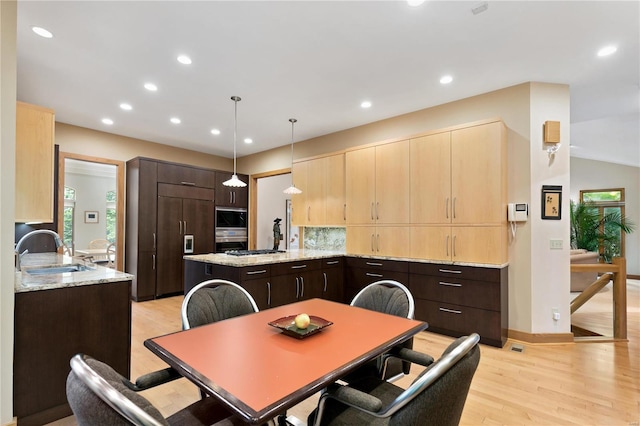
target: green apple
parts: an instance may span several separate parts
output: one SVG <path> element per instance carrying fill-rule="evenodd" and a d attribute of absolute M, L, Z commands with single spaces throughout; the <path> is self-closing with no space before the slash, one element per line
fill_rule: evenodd
<path fill-rule="evenodd" d="M 295 318 L 294 322 L 297 328 L 301 329 L 305 329 L 309 326 L 310 322 L 310 320 L 309 316 L 305 313 L 298 314 Z"/>

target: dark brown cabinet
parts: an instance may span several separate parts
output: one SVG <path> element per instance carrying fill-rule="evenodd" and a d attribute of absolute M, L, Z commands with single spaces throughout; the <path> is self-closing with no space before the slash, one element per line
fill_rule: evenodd
<path fill-rule="evenodd" d="M 408 262 L 383 259 L 385 260 L 362 257 L 346 257 L 346 264 L 344 294 L 344 302 L 349 303 L 358 292 L 367 285 L 380 280 L 394 280 L 408 287 Z"/>
<path fill-rule="evenodd" d="M 322 269 L 323 279 L 322 298 L 338 302 L 342 302 L 344 298 L 343 294 L 344 280 L 344 266 L 345 260 L 343 256 L 332 258 L 322 259 Z"/>
<path fill-rule="evenodd" d="M 232 173 L 217 171 L 215 175 L 216 206 L 248 208 L 248 186 L 237 188 L 224 186 L 223 183 L 224 182 L 232 177 Z M 239 179 L 248 184 L 249 176 L 238 174 Z"/>
<path fill-rule="evenodd" d="M 183 289 L 183 260 L 185 235 L 193 235 L 193 253 L 212 253 L 214 249 L 214 219 L 215 179 L 216 171 L 207 169 L 166 162 L 145 158 L 135 158 L 127 162 L 127 219 L 125 271 L 135 275 L 132 290 L 132 298 L 136 301 L 149 300 L 159 296 L 181 293 Z"/>
<path fill-rule="evenodd" d="M 450 335 L 456 337 L 476 332 L 480 335 L 482 343 L 502 347 L 506 341 L 508 328 L 508 268 L 487 268 L 411 262 L 410 267 L 409 287 L 414 297 L 416 305 L 415 318 L 429 323 L 429 331 Z"/>
<path fill-rule="evenodd" d="M 271 281 L 272 289 L 271 306 L 273 307 L 308 299 L 322 297 L 324 280 L 321 269 L 322 265 L 320 260 L 302 261 L 273 264 L 271 268 Z"/>
<path fill-rule="evenodd" d="M 72 414 L 66 398 L 66 379 L 70 370 L 69 361 L 76 353 L 85 353 L 108 364 L 125 377 L 130 378 L 131 330 L 131 306 L 130 295 L 131 281 L 124 281 L 15 293 L 15 322 L 13 380 L 14 415 L 18 418 L 18 425 L 43 425 Z"/>

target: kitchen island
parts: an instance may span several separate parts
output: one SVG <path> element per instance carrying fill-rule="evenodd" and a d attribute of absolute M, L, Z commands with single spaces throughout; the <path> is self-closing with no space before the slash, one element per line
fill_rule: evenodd
<path fill-rule="evenodd" d="M 53 253 L 24 254 L 21 263 L 21 270 L 15 273 L 14 394 L 14 414 L 18 419 L 18 425 L 41 425 L 70 415 L 71 411 L 66 398 L 66 379 L 70 369 L 69 360 L 77 353 L 85 353 L 110 365 L 125 377 L 130 376 L 131 336 L 131 305 L 130 296 L 132 275 L 89 263 L 85 264 L 77 259 Z M 74 269 L 74 272 L 55 272 Z"/>
<path fill-rule="evenodd" d="M 313 298 L 323 298 L 343 302 L 343 276 L 344 252 L 301 249 L 271 254 L 236 256 L 223 253 L 185 256 L 185 275 L 184 286 L 185 294 L 200 282 L 216 278 L 230 280 L 243 286 L 253 297 L 260 310 Z"/>

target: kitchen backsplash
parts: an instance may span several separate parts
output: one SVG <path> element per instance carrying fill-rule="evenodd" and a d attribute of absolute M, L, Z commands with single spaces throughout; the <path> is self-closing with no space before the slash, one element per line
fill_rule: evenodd
<path fill-rule="evenodd" d="M 304 227 L 303 240 L 304 249 L 306 249 L 340 251 L 346 250 L 346 228 L 324 227 Z"/>

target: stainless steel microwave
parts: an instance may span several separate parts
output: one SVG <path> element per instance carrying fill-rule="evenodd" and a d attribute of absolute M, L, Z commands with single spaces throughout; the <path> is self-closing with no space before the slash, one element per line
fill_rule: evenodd
<path fill-rule="evenodd" d="M 215 223 L 216 229 L 221 228 L 247 228 L 247 208 L 241 208 L 216 207 L 215 212 Z"/>

